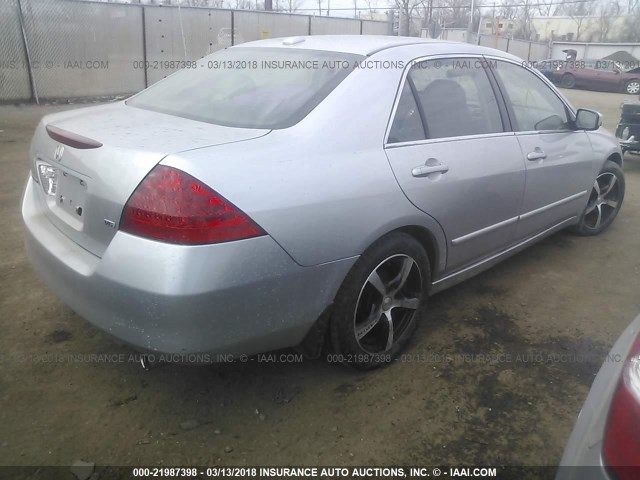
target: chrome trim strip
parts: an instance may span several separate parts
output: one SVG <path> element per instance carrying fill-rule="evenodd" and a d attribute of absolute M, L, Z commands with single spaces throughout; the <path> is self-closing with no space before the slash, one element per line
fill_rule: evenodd
<path fill-rule="evenodd" d="M 442 284 L 453 280 L 459 276 L 463 276 L 468 273 L 471 273 L 473 269 L 478 269 L 486 264 L 497 260 L 501 257 L 506 255 L 525 246 L 530 243 L 532 243 L 551 232 L 565 225 L 573 223 L 578 217 L 576 215 L 569 218 L 512 246 L 463 269 L 450 274 L 432 283 L 432 287 L 438 287 Z M 439 288 L 435 288 L 436 292 L 442 291 Z"/>
<path fill-rule="evenodd" d="M 508 226 L 516 223 L 520 218 L 516 216 L 489 226 L 454 239 L 450 243 L 455 246 L 482 235 L 491 232 L 500 228 Z"/>
<path fill-rule="evenodd" d="M 539 208 L 520 215 L 519 219 L 524 220 L 536 215 L 544 212 L 561 205 L 582 197 L 583 195 L 587 193 L 587 189 L 583 191 L 578 193 L 544 206 Z"/>
<path fill-rule="evenodd" d="M 496 132 L 498 133 L 482 134 L 470 135 L 451 137 L 446 137 L 430 139 L 426 139 L 402 142 L 384 144 L 384 149 L 391 149 L 395 148 L 428 144 L 452 142 L 464 140 L 469 140 L 510 136 L 515 136 L 517 132 Z"/>

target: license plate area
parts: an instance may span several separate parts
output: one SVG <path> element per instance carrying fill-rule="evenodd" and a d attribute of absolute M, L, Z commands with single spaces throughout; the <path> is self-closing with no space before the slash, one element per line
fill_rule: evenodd
<path fill-rule="evenodd" d="M 73 218 L 82 221 L 85 213 L 86 189 L 87 191 L 86 181 L 64 171 L 60 171 L 58 175 L 58 189 L 56 197 L 56 203 L 62 210 Z"/>
<path fill-rule="evenodd" d="M 40 173 L 40 165 L 45 165 L 54 169 L 55 175 L 51 175 L 49 169 L 48 172 L 53 178 L 46 182 L 41 175 L 41 184 L 45 194 L 46 202 L 51 212 L 55 214 L 62 221 L 76 230 L 82 230 L 86 214 L 87 182 L 86 180 L 70 172 L 45 162 L 39 161 L 36 165 Z M 55 187 L 51 188 L 51 182 L 55 183 Z"/>

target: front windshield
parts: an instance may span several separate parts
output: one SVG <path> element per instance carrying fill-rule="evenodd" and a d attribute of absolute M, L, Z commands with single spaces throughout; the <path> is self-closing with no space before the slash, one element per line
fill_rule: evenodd
<path fill-rule="evenodd" d="M 235 127 L 270 129 L 286 128 L 300 121 L 328 95 L 353 69 L 355 62 L 362 60 L 361 56 L 345 53 L 297 49 L 240 47 L 222 50 L 200 60 L 194 67 L 182 70 L 161 81 L 128 100 L 127 105 L 219 125 Z"/>

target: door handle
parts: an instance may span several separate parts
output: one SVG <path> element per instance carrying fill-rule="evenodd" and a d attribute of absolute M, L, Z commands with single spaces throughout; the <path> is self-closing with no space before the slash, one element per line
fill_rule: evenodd
<path fill-rule="evenodd" d="M 539 148 L 536 148 L 533 152 L 529 152 L 527 155 L 527 159 L 530 161 L 534 161 L 544 159 L 547 157 L 546 153 Z"/>
<path fill-rule="evenodd" d="M 435 173 L 444 173 L 448 172 L 449 168 L 448 166 L 443 164 L 432 165 L 424 164 L 426 165 L 417 166 L 412 169 L 412 175 L 415 177 L 423 177 Z"/>

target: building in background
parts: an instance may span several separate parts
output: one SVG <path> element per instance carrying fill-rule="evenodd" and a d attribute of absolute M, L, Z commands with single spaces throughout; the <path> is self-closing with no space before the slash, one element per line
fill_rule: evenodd
<path fill-rule="evenodd" d="M 513 38 L 517 27 L 517 21 L 513 19 L 502 18 L 498 17 L 494 18 L 489 16 L 483 16 L 480 21 L 479 28 L 479 34 L 484 35 L 497 35 L 510 38 Z"/>
<path fill-rule="evenodd" d="M 550 16 L 546 17 L 531 17 L 532 31 L 532 40 L 543 41 L 608 41 L 616 40 L 615 33 L 625 30 L 627 22 L 627 16 L 609 16 L 605 17 L 601 16 Z"/>

